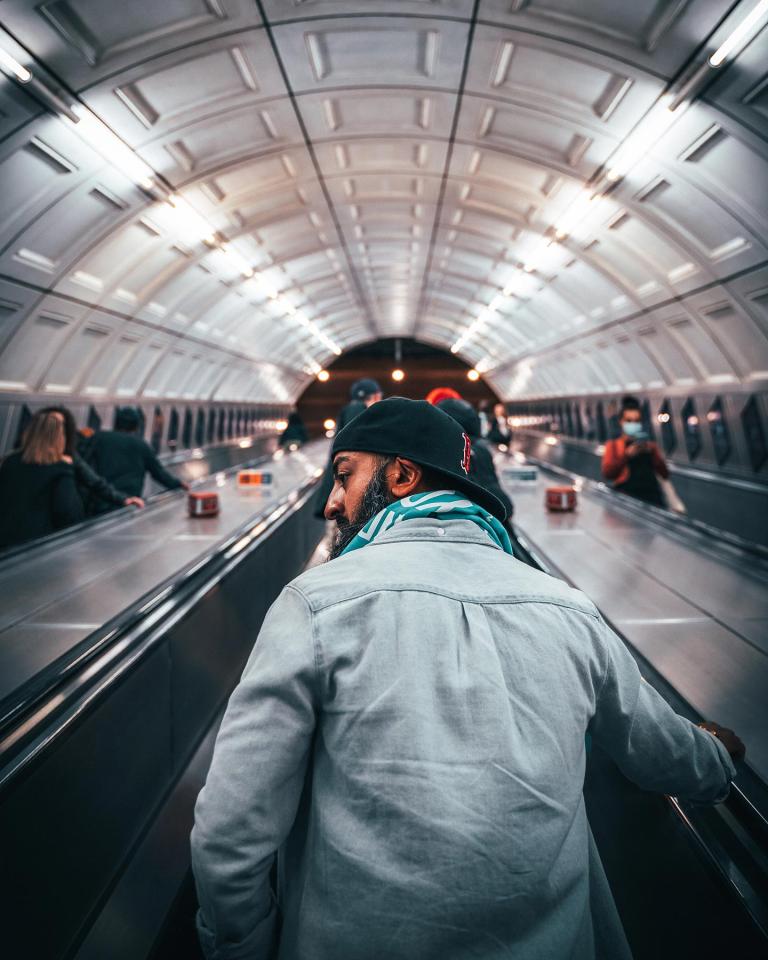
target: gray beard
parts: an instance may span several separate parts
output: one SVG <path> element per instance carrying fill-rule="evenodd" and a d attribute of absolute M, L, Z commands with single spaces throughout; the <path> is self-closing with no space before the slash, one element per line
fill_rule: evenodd
<path fill-rule="evenodd" d="M 338 528 L 334 536 L 328 560 L 332 560 L 339 556 L 347 546 L 367 523 L 379 512 L 395 500 L 387 489 L 385 473 L 388 461 L 378 466 L 365 490 L 356 518 L 352 521 L 346 520 L 336 521 Z"/>

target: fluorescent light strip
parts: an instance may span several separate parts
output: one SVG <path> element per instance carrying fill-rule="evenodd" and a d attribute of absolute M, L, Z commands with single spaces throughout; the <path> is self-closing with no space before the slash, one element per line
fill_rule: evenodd
<path fill-rule="evenodd" d="M 251 288 L 260 295 L 267 297 L 271 300 L 277 300 L 279 296 L 277 289 L 263 276 L 258 275 L 247 279 L 243 286 L 247 288 Z"/>
<path fill-rule="evenodd" d="M 215 242 L 215 232 L 209 223 L 190 206 L 184 199 L 177 195 L 171 195 L 165 203 L 165 207 L 172 211 L 174 224 L 178 229 L 181 237 L 188 240 L 192 238 L 195 242 L 204 241 L 211 243 Z"/>
<path fill-rule="evenodd" d="M 254 273 L 248 261 L 237 250 L 228 243 L 222 243 L 219 249 L 229 264 L 245 277 L 252 277 Z"/>
<path fill-rule="evenodd" d="M 625 176 L 634 165 L 642 159 L 666 131 L 679 117 L 683 112 L 670 95 L 665 95 L 642 121 L 609 162 L 606 176 L 609 181 L 614 182 Z"/>
<path fill-rule="evenodd" d="M 571 234 L 574 228 L 596 212 L 596 207 L 592 205 L 603 198 L 599 195 L 593 195 L 585 188 L 566 210 L 563 216 L 555 224 L 555 235 L 558 240 L 562 239 Z"/>
<path fill-rule="evenodd" d="M 0 46 L 0 69 L 7 73 L 12 75 L 19 82 L 23 84 L 30 82 L 32 79 L 32 74 L 30 70 L 25 67 L 5 50 Z"/>
<path fill-rule="evenodd" d="M 510 298 L 514 293 L 517 284 L 522 276 L 518 273 L 508 281 L 500 294 L 496 295 L 451 347 L 451 353 L 455 354 L 459 352 L 468 340 L 475 336 L 496 313 L 501 307 L 506 299 Z M 532 273 L 540 266 L 544 256 L 554 242 L 552 238 L 541 237 L 529 256 L 525 260 L 523 268 L 526 274 Z"/>
<path fill-rule="evenodd" d="M 507 285 L 500 294 L 495 295 L 490 302 L 480 313 L 459 338 L 451 347 L 451 353 L 455 354 L 459 352 L 466 342 L 480 332 L 510 297 L 516 278 L 515 276 Z"/>
<path fill-rule="evenodd" d="M 751 12 L 710 57 L 708 63 L 715 68 L 720 67 L 736 47 L 745 43 L 756 26 L 768 13 L 768 0 L 760 0 Z"/>
<path fill-rule="evenodd" d="M 144 189 L 150 189 L 153 185 L 154 171 L 130 148 L 107 127 L 95 114 L 82 104 L 74 104 L 71 109 L 77 120 L 76 124 L 67 118 L 62 118 L 83 140 L 100 154 L 106 161 L 126 175 L 130 179 Z"/>
<path fill-rule="evenodd" d="M 266 295 L 275 306 L 294 321 L 306 329 L 328 350 L 338 357 L 342 352 L 338 345 L 324 333 L 317 324 L 310 320 L 288 300 L 282 295 L 264 278 L 258 276 L 246 280 L 242 286 L 256 290 L 261 295 Z"/>
<path fill-rule="evenodd" d="M 72 105 L 72 111 L 78 122 L 63 118 L 73 130 L 111 164 L 144 189 L 153 188 L 154 171 L 92 112 L 82 104 Z M 276 288 L 262 277 L 256 277 L 248 261 L 231 245 L 224 243 L 217 248 L 229 264 L 259 291 L 284 309 L 287 315 L 291 316 L 308 329 L 323 346 L 337 356 L 342 352 L 338 345 L 323 333 L 319 327 L 295 309 L 291 303 L 281 298 Z M 183 239 L 206 242 L 212 245 L 216 243 L 216 230 L 179 195 L 170 195 L 163 205 L 166 212 L 171 210 L 173 226 Z M 0 47 L 0 68 L 11 71 L 21 83 L 32 79 L 32 74 Z"/>
<path fill-rule="evenodd" d="M 342 352 L 338 345 L 323 333 L 315 323 L 309 320 L 264 277 L 256 275 L 246 259 L 230 243 L 224 243 L 217 248 L 220 258 L 242 274 L 245 279 L 243 287 L 269 299 L 272 305 L 305 327 L 328 350 L 338 357 Z M 164 205 L 164 209 L 172 211 L 176 221 L 176 225 L 185 237 L 191 236 L 209 243 L 215 243 L 215 232 L 211 225 L 181 197 L 173 194 Z"/>

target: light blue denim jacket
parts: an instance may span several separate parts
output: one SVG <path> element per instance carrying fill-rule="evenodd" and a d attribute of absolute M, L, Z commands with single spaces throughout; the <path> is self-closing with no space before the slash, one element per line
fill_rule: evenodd
<path fill-rule="evenodd" d="M 612 755 L 626 775 L 645 788 L 708 802 L 724 799 L 735 771 L 721 743 L 675 714 L 640 676 L 635 662 L 584 595 L 506 555 L 472 522 L 418 518 L 395 526 L 365 548 L 309 571 L 289 584 L 272 607 L 224 717 L 207 782 L 197 802 L 191 852 L 201 907 L 198 923 L 204 952 L 212 960 L 452 960 L 506 958 L 529 960 L 618 960 L 630 956 L 587 822 L 583 798 L 586 731 Z M 278 910 L 270 894 L 269 871 L 279 848 Z"/>

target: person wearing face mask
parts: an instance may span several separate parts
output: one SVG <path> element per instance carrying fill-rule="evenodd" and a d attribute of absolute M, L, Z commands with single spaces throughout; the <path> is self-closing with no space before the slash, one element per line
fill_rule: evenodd
<path fill-rule="evenodd" d="M 602 474 L 605 479 L 613 482 L 613 488 L 628 495 L 659 507 L 666 506 L 659 478 L 668 479 L 669 472 L 665 461 L 656 443 L 650 439 L 643 425 L 639 401 L 635 397 L 627 396 L 622 399 L 619 423 L 622 431 L 620 437 L 607 441 L 602 462 Z"/>

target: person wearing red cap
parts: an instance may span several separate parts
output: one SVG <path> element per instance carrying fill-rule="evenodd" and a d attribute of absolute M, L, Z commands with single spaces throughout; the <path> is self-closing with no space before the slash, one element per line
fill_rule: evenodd
<path fill-rule="evenodd" d="M 618 762 L 625 774 L 648 789 L 709 803 L 724 799 L 744 745 L 721 727 L 704 731 L 676 714 L 641 677 L 634 659 L 583 594 L 511 557 L 503 504 L 470 476 L 471 440 L 456 421 L 427 402 L 390 398 L 368 408 L 337 434 L 332 447 L 335 481 L 325 514 L 338 525 L 334 560 L 304 573 L 287 586 L 270 610 L 220 728 L 207 781 L 196 806 L 191 855 L 200 904 L 197 929 L 208 960 L 498 960 L 513 958 L 626 960 L 630 953 L 587 822 L 583 794 L 586 732 Z M 277 854 L 277 894 L 268 880 Z"/>
<path fill-rule="evenodd" d="M 454 389 L 449 387 L 438 387 L 433 389 L 427 394 L 426 399 L 427 402 L 433 405 L 437 405 L 442 401 L 448 399 L 461 399 L 461 395 Z"/>

